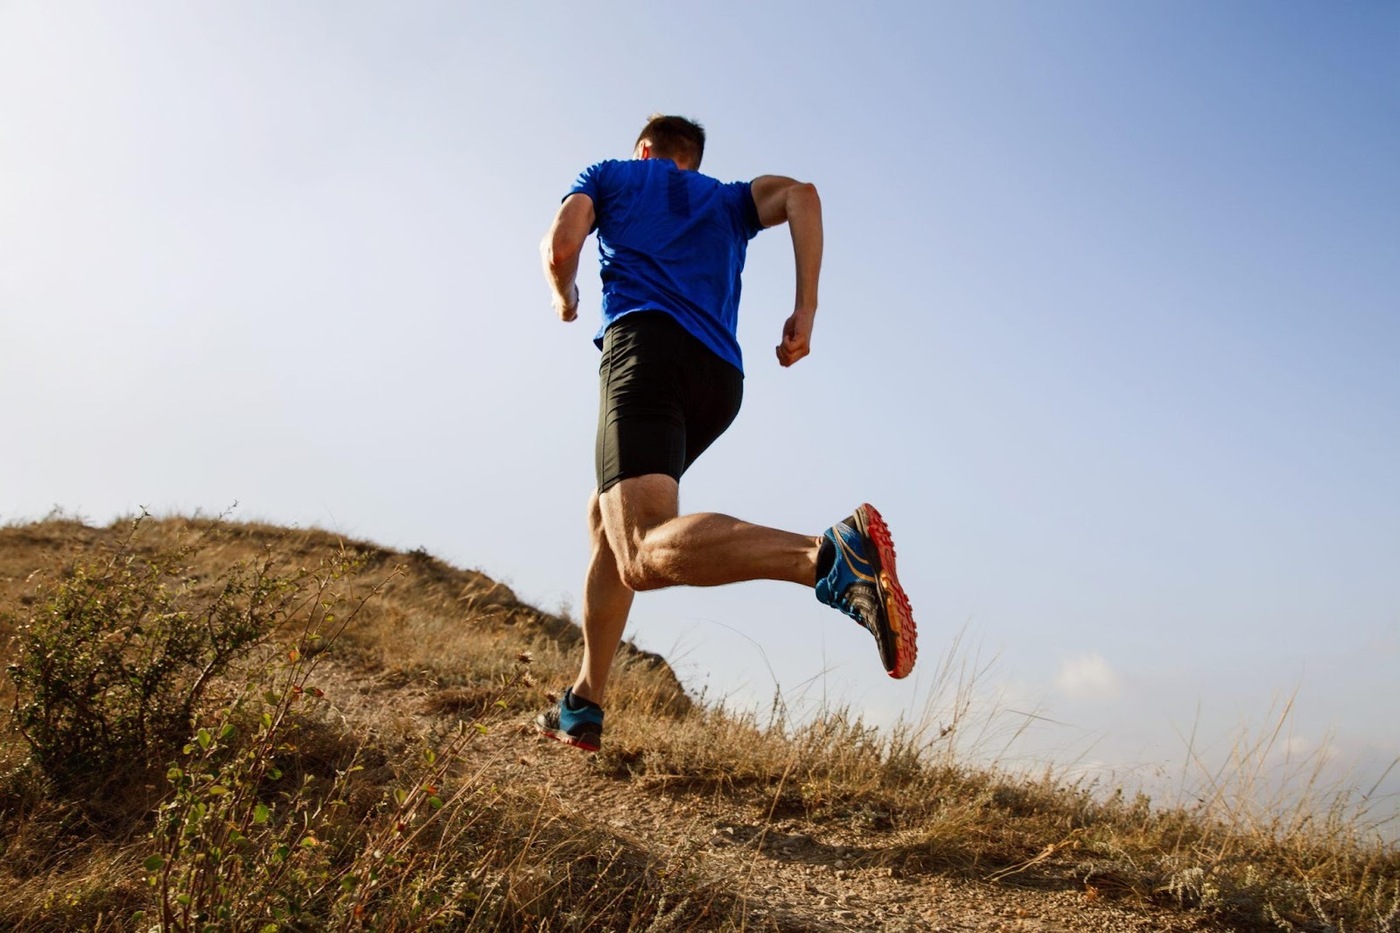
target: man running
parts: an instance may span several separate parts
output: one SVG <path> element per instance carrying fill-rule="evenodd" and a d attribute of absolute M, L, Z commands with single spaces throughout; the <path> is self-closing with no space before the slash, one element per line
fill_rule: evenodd
<path fill-rule="evenodd" d="M 896 578 L 894 546 L 880 514 L 868 503 L 817 537 L 791 533 L 712 513 L 679 515 L 678 481 L 700 454 L 727 429 L 739 410 L 744 376 L 735 327 L 747 242 L 763 229 L 788 223 L 795 255 L 797 295 L 775 354 L 784 368 L 809 355 L 824 240 L 820 201 L 815 186 L 775 174 L 726 184 L 698 172 L 706 140 L 702 126 L 679 116 L 651 117 L 636 141 L 633 160 L 599 162 L 582 171 L 562 203 L 540 247 L 556 313 L 565 323 L 577 320 L 579 296 L 576 279 L 583 244 L 597 230 L 603 283 L 602 325 L 594 340 L 602 351 L 596 455 L 597 487 L 589 504 L 591 551 L 582 604 L 584 653 L 579 676 L 559 702 L 536 717 L 538 731 L 581 749 L 596 751 L 601 742 L 605 688 L 636 591 L 679 585 L 710 586 L 757 579 L 784 580 L 813 588 L 819 601 L 847 613 L 874 635 L 885 670 L 896 679 L 908 676 L 916 658 L 915 627 L 909 603 Z"/>

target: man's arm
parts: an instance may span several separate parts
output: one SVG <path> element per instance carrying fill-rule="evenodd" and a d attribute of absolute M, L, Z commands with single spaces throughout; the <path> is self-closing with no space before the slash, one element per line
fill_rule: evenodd
<path fill-rule="evenodd" d="M 809 354 L 812 329 L 817 306 L 818 285 L 823 248 L 823 229 L 820 198 L 814 185 L 783 176 L 767 175 L 752 180 L 751 191 L 761 225 L 768 228 L 785 222 L 789 225 L 794 251 L 796 278 L 794 312 L 785 322 L 782 341 L 776 350 L 780 365 L 787 367 Z"/>
<path fill-rule="evenodd" d="M 586 194 L 575 192 L 565 199 L 556 215 L 549 231 L 541 242 L 541 253 L 545 277 L 552 291 L 552 303 L 561 321 L 569 322 L 576 319 L 579 299 L 576 278 L 582 248 L 594 225 L 595 215 L 592 199 Z"/>

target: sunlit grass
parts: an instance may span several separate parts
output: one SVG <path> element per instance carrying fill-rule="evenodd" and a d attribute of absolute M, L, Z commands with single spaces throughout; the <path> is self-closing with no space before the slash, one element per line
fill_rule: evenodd
<path fill-rule="evenodd" d="M 543 781 L 526 780 L 517 759 L 533 741 L 520 724 L 575 672 L 577 627 L 526 605 L 483 574 L 451 568 L 421 551 L 403 554 L 317 532 L 168 518 L 143 522 L 133 547 L 148 555 L 187 549 L 175 576 L 198 587 L 259 556 L 310 586 L 313 610 L 283 621 L 273 638 L 239 658 L 201 700 L 187 736 L 156 761 L 136 761 L 101 778 L 99 794 L 75 795 L 52 780 L 8 719 L 0 727 L 0 927 L 29 930 L 326 928 L 589 929 L 603 916 L 611 929 L 740 929 L 748 922 L 739 881 L 699 870 L 681 855 L 598 823 L 579 823 Z M 1396 804 L 1324 779 L 1325 749 L 1276 767 L 1292 708 L 1284 704 L 1262 734 L 1238 740 L 1228 765 L 1213 767 L 1188 743 L 1189 796 L 1167 803 L 1071 777 L 1068 768 L 1018 772 L 995 761 L 1029 721 L 979 697 L 986 664 L 957 645 L 942 658 L 926 657 L 927 705 L 919 721 L 875 729 L 851 709 L 828 708 L 795 723 L 780 696 L 761 714 L 691 701 L 663 661 L 628 647 L 618 662 L 605 745 L 592 766 L 642 794 L 658 791 L 724 799 L 752 814 L 761 835 L 782 820 L 843 840 L 851 863 L 1007 885 L 1032 884 L 1078 889 L 1086 899 L 1170 906 L 1246 929 L 1393 930 L 1400 922 L 1400 855 L 1376 831 Z M 119 546 L 126 524 L 100 530 L 62 520 L 0 529 L 0 634 L 13 661 L 11 634 L 48 606 L 53 587 Z M 13 706 L 15 684 L 7 677 L 0 699 Z"/>

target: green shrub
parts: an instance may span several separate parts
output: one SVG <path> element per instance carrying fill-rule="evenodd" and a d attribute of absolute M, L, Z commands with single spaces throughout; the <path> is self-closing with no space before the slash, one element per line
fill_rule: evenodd
<path fill-rule="evenodd" d="M 357 802 L 363 746 L 354 748 L 327 782 L 284 774 L 278 761 L 294 759 L 310 728 L 327 726 L 323 693 L 309 682 L 317 661 L 295 651 L 268 666 L 268 690 L 251 688 L 230 707 L 216 711 L 196 731 L 166 775 L 175 793 L 160 807 L 151 838 L 155 850 L 142 862 L 155 897 L 154 911 L 139 918 L 165 933 L 295 929 L 421 929 L 462 919 L 479 904 L 484 883 L 472 864 L 457 872 L 468 879 L 447 880 L 462 854 L 441 849 L 445 823 L 458 827 L 474 818 L 473 804 L 496 791 L 474 778 L 461 779 L 474 742 L 488 732 L 482 717 L 506 706 L 505 697 L 529 679 L 523 657 L 513 676 L 498 687 L 488 710 L 399 765 L 390 783 L 368 785 L 384 792 L 378 803 Z"/>
<path fill-rule="evenodd" d="M 18 660 L 7 669 L 17 691 L 12 715 L 38 766 L 61 788 L 78 791 L 96 781 L 166 762 L 189 734 L 195 708 L 217 674 L 261 643 L 278 627 L 306 605 L 312 573 L 302 570 L 279 574 L 269 553 L 253 562 L 235 564 L 211 581 L 201 581 L 189 570 L 190 558 L 208 541 L 206 536 L 154 553 L 141 553 L 137 546 L 144 515 L 132 522 L 131 530 L 115 553 L 103 560 L 77 564 L 34 603 L 38 608 L 27 622 L 17 626 Z"/>

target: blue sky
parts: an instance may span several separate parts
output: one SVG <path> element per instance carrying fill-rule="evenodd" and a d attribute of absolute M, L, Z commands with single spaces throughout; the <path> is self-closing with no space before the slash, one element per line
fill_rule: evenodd
<path fill-rule="evenodd" d="M 327 528 L 482 568 L 547 608 L 579 602 L 594 417 L 596 277 L 585 264 L 583 321 L 567 327 L 552 319 L 535 249 L 561 194 L 588 162 L 623 156 L 648 113 L 683 112 L 710 128 L 705 171 L 727 180 L 777 171 L 817 183 L 825 202 L 827 252 L 813 356 L 781 371 L 770 353 L 793 299 L 787 235 L 767 232 L 751 246 L 740 335 L 749 362 L 745 411 L 685 481 L 681 504 L 814 534 L 867 499 L 890 519 L 923 638 L 916 679 L 889 683 L 864 635 L 790 585 L 767 584 L 643 596 L 630 633 L 715 696 L 764 705 L 777 686 L 797 709 L 844 701 L 881 722 L 943 708 L 931 676 L 957 634 L 994 662 L 978 683 L 984 703 L 1042 716 L 1006 758 L 1087 763 L 1129 777 L 1180 766 L 1191 730 L 1222 746 L 1296 691 L 1290 749 L 1302 755 L 1323 743 L 1370 775 L 1400 754 L 1400 483 L 1400 8 L 1393 3 L 719 4 L 330 4 L 0 3 L 0 373 L 10 450 L 0 461 L 0 521 L 41 517 L 57 504 L 101 523 L 136 509 L 215 512 Z"/>

